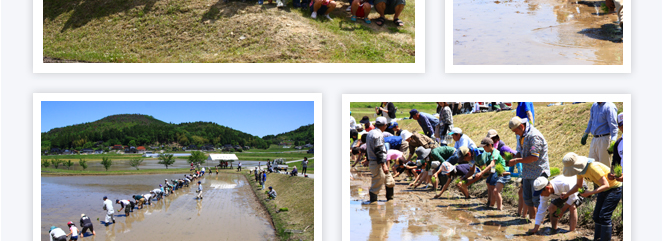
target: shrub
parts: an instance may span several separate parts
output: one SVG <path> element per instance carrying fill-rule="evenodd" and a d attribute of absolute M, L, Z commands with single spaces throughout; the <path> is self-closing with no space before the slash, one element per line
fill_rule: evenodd
<path fill-rule="evenodd" d="M 66 160 L 68 161 L 64 162 L 64 164 L 67 168 L 69 170 L 74 163 L 70 160 Z"/>
<path fill-rule="evenodd" d="M 88 167 L 87 162 L 84 158 L 80 159 L 79 160 L 79 164 L 83 169 L 84 170 Z"/>
<path fill-rule="evenodd" d="M 42 161 L 42 165 L 44 168 L 48 168 L 49 167 L 51 162 L 47 159 L 43 160 Z"/>
<path fill-rule="evenodd" d="M 112 159 L 111 161 L 110 157 L 103 157 L 101 163 L 104 167 L 107 172 L 108 170 L 112 165 Z"/>

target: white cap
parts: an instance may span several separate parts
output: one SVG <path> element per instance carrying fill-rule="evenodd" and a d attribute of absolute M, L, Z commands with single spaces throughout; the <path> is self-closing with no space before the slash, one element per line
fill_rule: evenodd
<path fill-rule="evenodd" d="M 388 123 L 386 118 L 384 117 L 379 117 L 377 118 L 376 119 L 375 124 L 376 126 L 387 125 L 387 123 Z"/>
<path fill-rule="evenodd" d="M 541 176 L 536 179 L 535 179 L 533 183 L 534 191 L 538 192 L 540 191 L 548 185 L 548 179 L 542 176 Z"/>
<path fill-rule="evenodd" d="M 617 118 L 618 125 L 621 126 L 623 125 L 623 113 L 620 113 Z"/>
<path fill-rule="evenodd" d="M 400 133 L 402 134 L 400 135 L 402 139 L 402 141 L 404 141 L 411 137 L 412 135 L 412 133 L 408 132 L 410 131 L 404 130 Z"/>
<path fill-rule="evenodd" d="M 453 127 L 455 128 L 452 128 L 450 133 L 448 134 L 451 135 L 456 134 L 460 134 L 462 135 L 463 133 L 461 129 L 457 127 Z"/>

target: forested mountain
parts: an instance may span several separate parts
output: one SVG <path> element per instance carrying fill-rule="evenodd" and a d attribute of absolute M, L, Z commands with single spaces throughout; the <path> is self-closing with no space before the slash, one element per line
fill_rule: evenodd
<path fill-rule="evenodd" d="M 268 135 L 263 137 L 262 140 L 268 141 L 272 144 L 279 144 L 283 142 L 292 142 L 292 144 L 297 146 L 307 144 L 314 144 L 314 124 L 310 124 L 308 125 L 302 126 L 295 130 L 289 132 L 283 133 L 276 135 Z"/>
<path fill-rule="evenodd" d="M 140 146 L 177 144 L 183 146 L 194 144 L 199 146 L 210 144 L 217 146 L 228 144 L 244 146 L 249 146 L 253 148 L 265 149 L 269 147 L 269 143 L 259 137 L 210 122 L 199 122 L 175 124 L 163 122 L 149 115 L 133 114 L 122 114 L 107 117 L 91 123 L 85 123 L 53 129 L 41 134 L 42 150 L 48 150 L 52 148 L 71 149 L 93 148 L 97 146 L 125 145 Z"/>

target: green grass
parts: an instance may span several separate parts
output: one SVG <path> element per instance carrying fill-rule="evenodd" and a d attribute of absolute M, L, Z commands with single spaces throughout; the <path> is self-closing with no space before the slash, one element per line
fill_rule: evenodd
<path fill-rule="evenodd" d="M 402 28 L 396 28 L 391 19 L 393 15 L 388 15 L 386 26 L 378 27 L 375 23 L 368 25 L 361 20 L 356 23 L 350 21 L 350 14 L 344 11 L 347 5 L 340 6 L 330 14 L 334 20 L 310 19 L 310 12 L 289 8 L 278 10 L 274 5 L 258 6 L 253 0 L 246 3 L 235 1 L 228 3 L 222 1 L 180 0 L 163 1 L 147 0 L 118 0 L 110 4 L 103 0 L 45 0 L 43 6 L 43 52 L 45 57 L 92 62 L 136 62 L 201 63 L 205 62 L 318 63 L 415 63 L 415 2 L 410 0 L 400 18 L 407 24 Z M 377 18 L 378 14 L 373 10 L 369 18 Z"/>
<path fill-rule="evenodd" d="M 41 171 L 42 176 L 47 175 L 62 175 L 66 176 L 83 175 L 128 175 L 151 174 L 160 174 L 183 173 L 189 173 L 189 168 L 184 168 L 158 169 L 136 170 L 121 170 L 101 171 L 79 170 L 56 169 L 54 168 L 43 168 L 42 166 Z"/>
<path fill-rule="evenodd" d="M 313 159 L 309 159 L 309 162 L 307 166 L 307 174 L 314 174 L 314 161 Z M 288 163 L 287 165 L 290 167 L 296 166 L 299 172 L 301 173 L 303 169 L 301 162 L 295 162 L 293 163 Z"/>
<path fill-rule="evenodd" d="M 261 190 L 259 183 L 256 183 L 253 175 L 242 171 L 258 198 L 267 210 L 272 218 L 277 234 L 280 240 L 314 240 L 314 179 L 301 177 L 290 177 L 289 175 L 277 174 L 268 174 L 265 186 L 265 190 Z M 269 186 L 272 186 L 278 195 L 276 199 L 268 201 L 265 192 Z M 306 230 L 304 233 L 295 233 L 287 232 L 287 230 Z M 282 208 L 287 208 L 288 211 L 276 213 Z"/>
<path fill-rule="evenodd" d="M 132 158 L 141 157 L 143 154 L 93 154 L 89 155 L 61 155 L 41 156 L 42 161 L 46 159 L 51 160 L 55 159 L 66 160 L 78 161 L 79 159 L 83 158 L 87 161 L 91 161 L 93 162 L 97 161 L 101 161 L 103 157 L 107 157 L 113 160 L 127 160 Z"/>

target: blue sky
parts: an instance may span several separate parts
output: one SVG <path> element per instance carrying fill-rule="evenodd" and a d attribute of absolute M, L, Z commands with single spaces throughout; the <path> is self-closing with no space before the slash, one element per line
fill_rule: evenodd
<path fill-rule="evenodd" d="M 141 114 L 150 115 L 162 121 L 175 123 L 203 121 L 212 122 L 254 135 L 261 137 L 272 134 L 277 134 L 290 131 L 302 126 L 314 123 L 314 101 L 215 101 L 211 102 L 195 101 L 67 101 L 43 101 L 42 106 L 41 132 L 46 132 L 54 128 L 68 126 L 88 122 L 93 122 L 107 116 L 119 114 Z"/>

